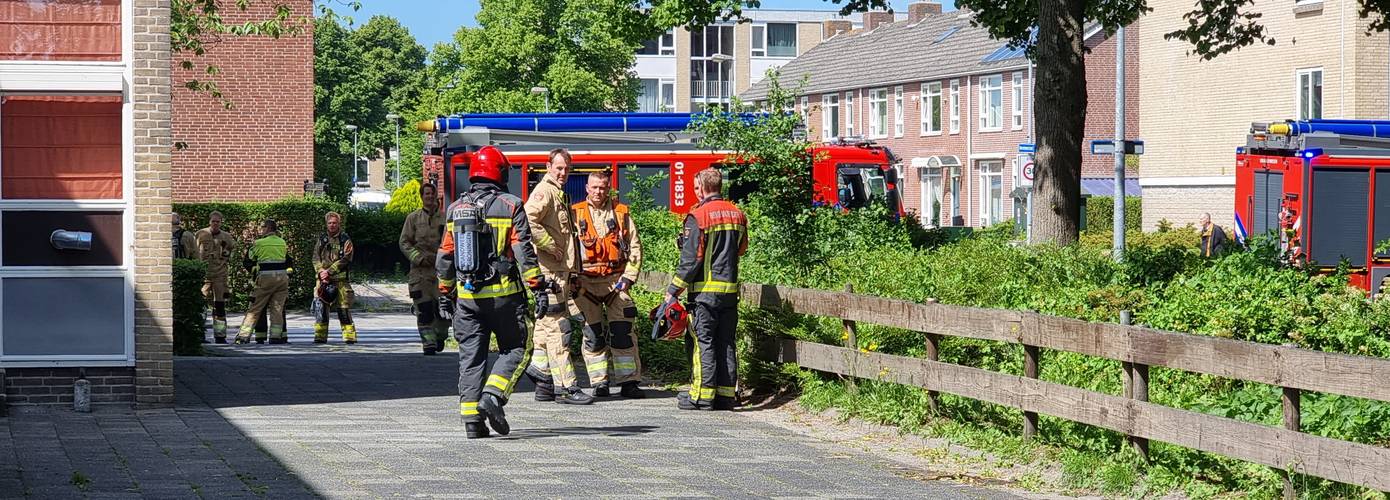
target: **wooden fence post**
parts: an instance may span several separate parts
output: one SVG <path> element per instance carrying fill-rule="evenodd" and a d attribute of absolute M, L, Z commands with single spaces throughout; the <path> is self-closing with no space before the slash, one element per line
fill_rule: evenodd
<path fill-rule="evenodd" d="M 857 355 L 858 348 L 857 337 L 857 326 L 855 321 L 842 319 L 843 327 L 846 335 L 844 346 L 852 351 L 852 355 Z M 852 375 L 846 380 L 847 387 L 852 391 L 857 390 L 857 386 L 856 377 Z M 846 283 L 845 288 L 845 292 L 851 294 L 854 292 L 852 284 Z"/>
<path fill-rule="evenodd" d="M 1024 376 L 1028 378 L 1037 379 L 1039 370 L 1040 348 L 1036 346 L 1024 345 L 1025 357 L 1024 372 Z M 1031 439 L 1036 436 L 1038 428 L 1038 414 L 1035 412 L 1030 412 L 1024 411 L 1024 425 L 1023 434 L 1026 439 Z"/>
<path fill-rule="evenodd" d="M 1148 383 L 1149 379 L 1149 366 L 1144 364 L 1128 362 L 1122 362 L 1124 373 L 1124 397 L 1146 403 L 1149 399 Z M 1142 461 L 1148 462 L 1149 440 L 1140 437 L 1128 436 L 1128 440 Z M 1128 326 L 1132 324 L 1132 312 L 1124 309 L 1120 314 L 1120 324 Z"/>
<path fill-rule="evenodd" d="M 933 333 L 925 333 L 926 341 L 926 359 L 933 361 L 939 361 L 940 339 L 941 335 Z M 940 405 L 939 392 L 932 390 L 928 390 L 930 412 L 935 415 L 940 413 Z M 938 302 L 935 298 L 928 298 L 925 303 L 934 304 Z"/>
<path fill-rule="evenodd" d="M 1295 388 L 1283 387 L 1282 392 L 1283 419 L 1285 428 L 1292 431 L 1300 431 L 1301 423 L 1301 401 L 1300 390 Z M 1283 497 L 1287 500 L 1293 500 L 1297 498 L 1292 471 L 1284 471 L 1283 486 Z"/>

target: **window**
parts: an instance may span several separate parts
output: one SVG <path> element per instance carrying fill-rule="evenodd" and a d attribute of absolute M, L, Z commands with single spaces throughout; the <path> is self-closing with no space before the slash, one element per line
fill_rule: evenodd
<path fill-rule="evenodd" d="M 690 31 L 691 57 L 691 94 L 693 110 L 704 110 L 708 105 L 728 103 L 733 91 L 734 60 L 733 56 L 734 46 L 734 28 L 730 25 L 708 26 L 702 30 L 698 29 Z"/>
<path fill-rule="evenodd" d="M 869 113 L 870 127 L 869 132 L 872 137 L 880 138 L 887 136 L 887 89 L 877 89 L 870 91 L 869 97 Z"/>
<path fill-rule="evenodd" d="M 1021 130 L 1023 127 L 1024 108 L 1023 103 L 1023 76 L 1022 72 L 1016 72 L 1012 74 L 1011 97 L 1011 105 L 1012 115 L 1011 128 L 1014 130 Z"/>
<path fill-rule="evenodd" d="M 832 139 L 838 135 L 839 125 L 839 117 L 840 113 L 837 95 L 831 94 L 822 96 L 822 140 L 828 140 Z"/>
<path fill-rule="evenodd" d="M 894 90 L 894 137 L 902 137 L 904 132 L 904 112 L 903 108 L 904 104 L 903 91 L 903 86 L 897 86 Z"/>
<path fill-rule="evenodd" d="M 643 46 L 637 52 L 638 55 L 657 55 L 666 56 L 675 54 L 674 41 L 674 30 L 667 30 L 667 32 L 656 39 L 648 40 L 643 42 Z"/>
<path fill-rule="evenodd" d="M 771 57 L 796 57 L 797 53 L 797 25 L 792 23 L 771 23 L 767 25 L 767 55 Z"/>
<path fill-rule="evenodd" d="M 755 25 L 751 27 L 751 57 L 766 57 L 766 25 Z"/>
<path fill-rule="evenodd" d="M 921 135 L 927 135 L 941 134 L 941 120 L 942 92 L 941 82 L 932 83 L 922 84 L 921 89 L 921 103 L 920 107 L 921 123 Z"/>
<path fill-rule="evenodd" d="M 940 227 L 940 219 L 942 196 L 942 168 L 936 168 L 927 171 L 923 177 L 922 184 L 921 208 L 919 215 L 922 224 L 927 227 Z"/>
<path fill-rule="evenodd" d="M 1002 76 L 996 74 L 995 76 L 981 77 L 979 81 L 979 114 L 981 131 L 997 131 L 1002 129 Z"/>
<path fill-rule="evenodd" d="M 60 61 L 120 61 L 122 57 L 122 33 L 121 2 L 114 0 L 95 1 L 47 0 L 30 0 L 19 2 L 3 2 L 0 6 L 0 49 L 0 60 L 37 60 Z"/>
<path fill-rule="evenodd" d="M 118 200 L 122 198 L 122 101 L 120 96 L 46 96 L 13 95 L 0 97 L 0 164 L 0 199 Z"/>
<path fill-rule="evenodd" d="M 1002 204 L 1003 196 L 1003 162 L 999 160 L 979 161 L 981 206 L 980 225 L 985 228 L 1003 221 L 1003 208 Z"/>
<path fill-rule="evenodd" d="M 1297 112 L 1299 120 L 1318 119 L 1323 118 L 1322 99 L 1323 73 L 1321 68 L 1314 69 L 1298 70 L 1297 75 L 1298 94 L 1297 99 L 1298 107 Z"/>
<path fill-rule="evenodd" d="M 950 90 L 949 98 L 950 110 L 950 118 L 949 125 L 951 134 L 956 134 L 960 132 L 960 118 L 961 114 L 959 105 L 960 103 L 960 90 L 958 80 L 952 79 L 949 84 Z"/>
<path fill-rule="evenodd" d="M 809 96 L 801 96 L 800 99 L 800 109 L 799 109 L 803 124 L 804 126 L 809 126 L 809 115 L 810 111 L 809 104 Z"/>
<path fill-rule="evenodd" d="M 668 112 L 674 110 L 674 81 L 658 79 L 641 79 L 639 88 L 638 101 L 638 112 Z"/>
<path fill-rule="evenodd" d="M 662 107 L 661 112 L 673 112 L 675 109 L 674 103 L 675 91 L 675 84 L 674 80 L 663 80 L 661 84 Z"/>
<path fill-rule="evenodd" d="M 854 92 L 846 92 L 844 95 L 844 104 L 845 110 L 844 114 L 845 118 L 845 131 L 844 136 L 848 137 L 853 136 L 855 132 L 854 129 L 855 125 L 854 121 L 855 117 L 854 107 L 855 105 Z"/>

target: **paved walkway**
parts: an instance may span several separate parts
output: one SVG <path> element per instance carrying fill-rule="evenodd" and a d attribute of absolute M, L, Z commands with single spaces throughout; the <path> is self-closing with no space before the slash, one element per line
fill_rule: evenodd
<path fill-rule="evenodd" d="M 0 421 L 0 498 L 299 498 L 319 496 L 331 498 L 784 497 L 833 498 L 1009 498 L 1005 492 L 907 478 L 900 465 L 750 418 L 748 412 L 677 412 L 672 394 L 656 392 L 647 400 L 606 399 L 585 408 L 535 402 L 524 386 L 507 408 L 513 428 L 511 436 L 467 441 L 457 420 L 456 356 L 423 357 L 409 335 L 411 318 L 401 315 L 362 315 L 362 343 L 355 346 L 309 344 L 307 317 L 291 317 L 291 345 L 209 346 L 214 356 L 176 359 L 177 409 L 138 412 L 105 408 L 88 415 L 55 408 L 17 408 Z"/>

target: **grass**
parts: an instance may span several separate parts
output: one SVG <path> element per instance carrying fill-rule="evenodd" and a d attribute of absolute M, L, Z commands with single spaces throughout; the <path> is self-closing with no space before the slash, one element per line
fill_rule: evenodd
<path fill-rule="evenodd" d="M 85 491 L 90 487 L 91 479 L 87 477 L 80 471 L 74 470 L 70 478 L 70 483 L 82 491 Z"/>

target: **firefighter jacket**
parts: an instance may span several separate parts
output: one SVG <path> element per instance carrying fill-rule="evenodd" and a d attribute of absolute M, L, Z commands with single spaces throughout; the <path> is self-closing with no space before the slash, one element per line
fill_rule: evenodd
<path fill-rule="evenodd" d="M 206 276 L 211 279 L 218 279 L 227 277 L 227 266 L 235 252 L 236 240 L 226 231 L 220 231 L 214 234 L 210 228 L 205 228 L 197 232 L 196 238 L 199 250 L 198 258 L 207 264 Z"/>
<path fill-rule="evenodd" d="M 525 211 L 534 234 L 533 239 L 540 265 L 544 273 L 563 278 L 580 271 L 579 245 L 567 195 L 561 186 L 549 177 L 545 177 L 532 191 L 525 205 Z"/>
<path fill-rule="evenodd" d="M 741 256 L 745 253 L 748 243 L 747 219 L 744 213 L 731 203 L 722 199 L 719 195 L 712 195 L 706 198 L 687 215 L 682 234 L 679 239 L 680 259 L 667 291 L 675 296 L 685 289 L 689 289 L 692 301 L 717 306 L 727 306 L 737 303 L 739 290 L 738 271 Z"/>
<path fill-rule="evenodd" d="M 276 233 L 272 233 L 254 241 L 248 252 L 246 263 L 246 268 L 254 273 L 274 273 L 283 274 L 287 272 L 292 265 L 293 259 L 289 256 L 286 242 Z"/>
<path fill-rule="evenodd" d="M 577 222 L 578 237 L 583 251 L 582 275 L 597 277 L 602 277 L 621 272 L 623 278 L 635 282 L 640 269 L 642 256 L 640 240 L 630 215 L 628 206 L 610 198 L 605 206 L 592 205 L 586 200 L 573 205 L 573 213 Z"/>
<path fill-rule="evenodd" d="M 445 228 L 445 217 L 442 211 L 428 212 L 423 208 L 408 214 L 398 240 L 399 248 L 408 259 L 411 265 L 408 276 L 408 282 L 414 284 L 426 279 L 433 280 L 436 276 L 436 252 L 439 248 Z"/>
<path fill-rule="evenodd" d="M 524 287 L 535 288 L 540 285 L 540 270 L 535 252 L 532 246 L 532 235 L 527 215 L 519 197 L 503 191 L 495 184 L 479 182 L 471 185 L 469 191 L 453 202 L 445 212 L 446 229 L 437 252 L 436 263 L 439 290 L 442 295 L 456 291 L 459 299 L 476 300 L 509 296 L 523 291 Z M 492 276 L 475 284 L 473 291 L 461 286 L 455 286 L 460 277 L 455 264 L 456 231 L 460 205 L 465 197 L 477 200 L 494 197 L 483 213 L 490 230 L 484 244 L 492 245 L 494 258 L 484 264 L 493 266 Z"/>
<path fill-rule="evenodd" d="M 173 251 L 173 258 L 178 259 L 199 259 L 198 242 L 193 232 L 186 230 L 180 225 L 175 227 L 172 237 Z"/>
<path fill-rule="evenodd" d="M 349 270 L 353 257 L 353 243 L 345 231 L 340 231 L 335 237 L 325 233 L 321 234 L 316 244 L 313 256 L 316 275 L 326 269 L 330 274 L 329 279 L 336 282 L 349 280 Z"/>

